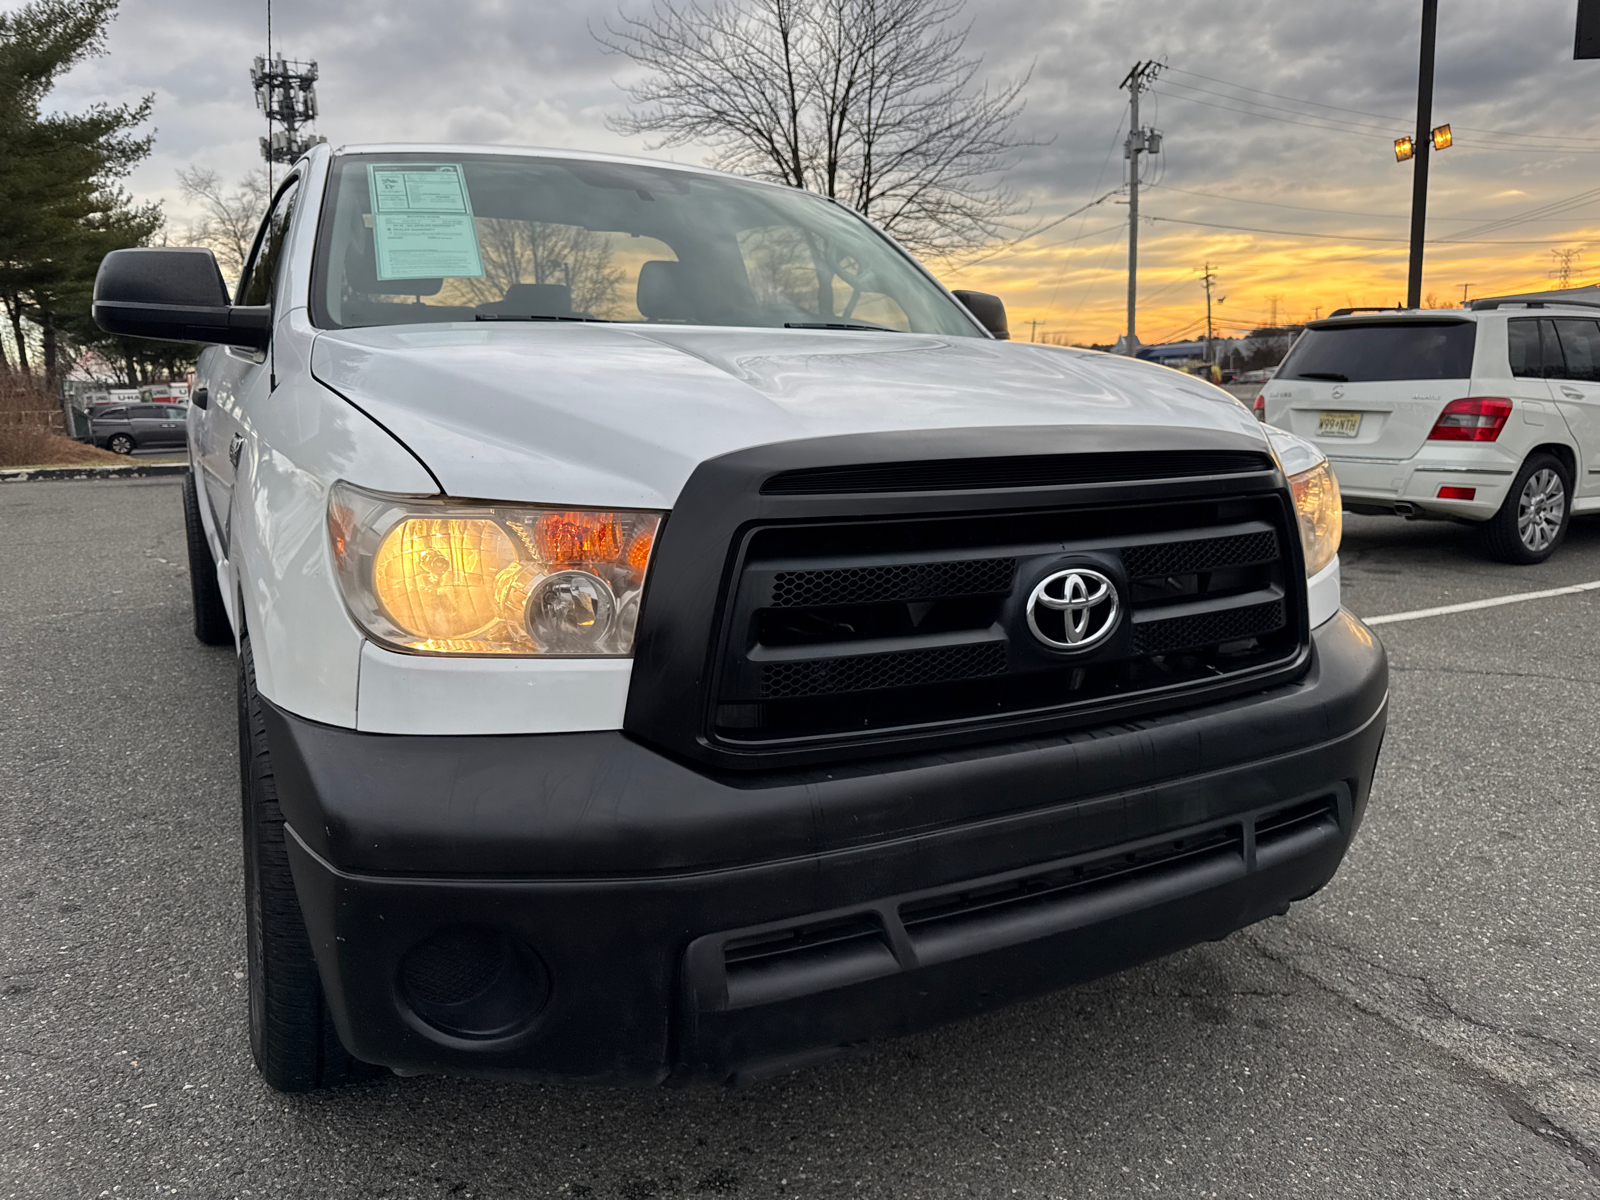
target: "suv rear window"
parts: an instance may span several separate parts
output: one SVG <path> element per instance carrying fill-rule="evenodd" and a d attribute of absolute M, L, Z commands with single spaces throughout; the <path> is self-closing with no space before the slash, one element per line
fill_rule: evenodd
<path fill-rule="evenodd" d="M 1306 330 L 1276 374 L 1274 378 L 1355 382 L 1439 379 L 1467 379 L 1471 374 L 1476 325 L 1470 322 L 1349 324 Z"/>

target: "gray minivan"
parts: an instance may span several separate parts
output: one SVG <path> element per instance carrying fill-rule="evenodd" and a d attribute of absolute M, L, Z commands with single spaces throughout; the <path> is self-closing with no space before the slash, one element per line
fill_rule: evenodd
<path fill-rule="evenodd" d="M 135 448 L 143 449 L 187 446 L 186 405 L 170 403 L 134 403 L 110 406 L 90 414 L 90 436 L 93 444 L 120 454 L 131 454 Z"/>

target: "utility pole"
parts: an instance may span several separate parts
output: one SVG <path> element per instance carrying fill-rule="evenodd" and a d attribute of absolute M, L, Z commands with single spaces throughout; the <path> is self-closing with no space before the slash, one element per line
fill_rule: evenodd
<path fill-rule="evenodd" d="M 1038 326 L 1044 323 L 1043 321 L 1036 319 L 1029 320 L 1030 328 L 1030 343 L 1037 341 L 1037 332 Z"/>
<path fill-rule="evenodd" d="M 1434 139 L 1431 126 L 1438 0 L 1423 0 L 1415 140 L 1413 144 L 1414 170 L 1407 300 L 1406 308 L 1415 309 L 1421 306 L 1429 162 Z"/>
<path fill-rule="evenodd" d="M 1470 282 L 1461 284 L 1463 293 L 1462 300 L 1462 307 L 1466 307 L 1468 303 L 1469 293 L 1469 289 L 1475 286 L 1475 283 Z"/>
<path fill-rule="evenodd" d="M 1212 305 L 1212 291 L 1217 278 L 1208 261 L 1202 268 L 1203 273 L 1201 279 L 1205 289 L 1206 297 L 1206 337 L 1204 361 L 1209 365 L 1213 360 L 1213 328 Z"/>
<path fill-rule="evenodd" d="M 1129 133 L 1125 143 L 1125 156 L 1129 164 L 1129 225 L 1126 356 L 1135 357 L 1138 347 L 1136 329 L 1140 153 L 1159 153 L 1161 134 L 1153 129 L 1146 129 L 1139 124 L 1139 95 L 1152 86 L 1163 65 L 1150 60 L 1135 65 L 1119 86 L 1130 92 L 1130 110 Z"/>

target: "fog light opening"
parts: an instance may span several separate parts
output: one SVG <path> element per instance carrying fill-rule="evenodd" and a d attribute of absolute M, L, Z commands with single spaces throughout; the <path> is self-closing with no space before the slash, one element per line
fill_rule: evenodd
<path fill-rule="evenodd" d="M 454 1037 L 485 1039 L 508 1036 L 531 1022 L 541 1011 L 550 994 L 550 974 L 538 955 L 519 941 L 495 929 L 460 927 L 438 932 L 413 947 L 403 959 L 400 972 L 401 993 L 415 1014 L 429 1025 Z"/>

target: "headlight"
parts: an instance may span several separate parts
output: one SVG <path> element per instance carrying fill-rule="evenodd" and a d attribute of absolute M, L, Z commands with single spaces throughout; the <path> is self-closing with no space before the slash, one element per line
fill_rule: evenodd
<path fill-rule="evenodd" d="M 1307 578 L 1315 576 L 1330 564 L 1338 552 L 1342 534 L 1342 508 L 1339 487 L 1328 461 L 1324 459 L 1315 466 L 1289 477 L 1302 540 Z"/>
<path fill-rule="evenodd" d="M 399 649 L 425 654 L 626 656 L 632 653 L 640 595 L 663 514 L 496 505 L 375 493 L 340 482 L 331 488 L 327 520 L 341 594 L 359 626 L 376 640 Z"/>

